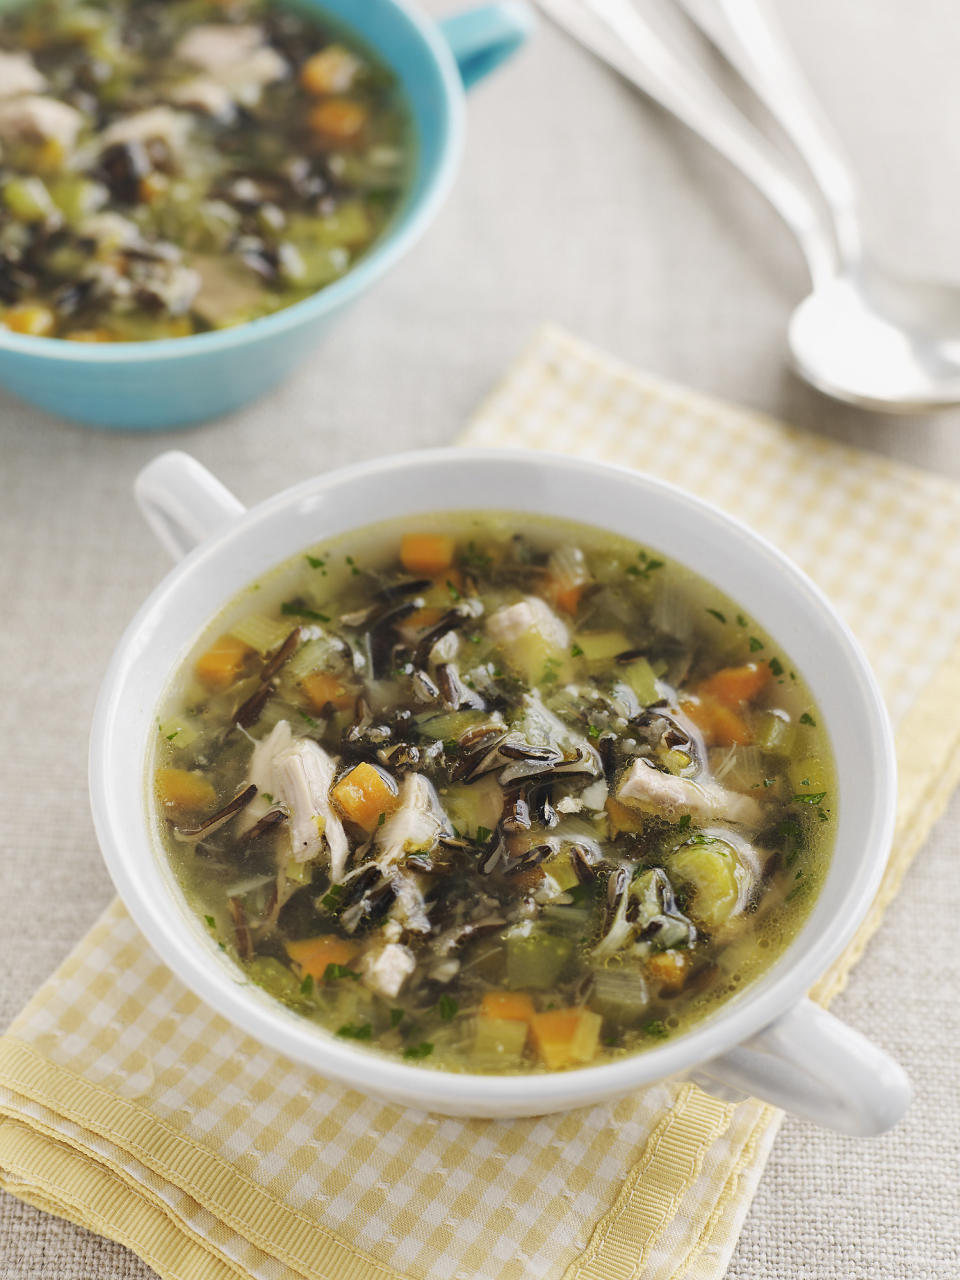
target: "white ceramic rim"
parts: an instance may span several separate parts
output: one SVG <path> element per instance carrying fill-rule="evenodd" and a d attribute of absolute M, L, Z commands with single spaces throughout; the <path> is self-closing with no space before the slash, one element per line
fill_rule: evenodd
<path fill-rule="evenodd" d="M 350 466 L 303 482 L 255 506 L 185 557 L 156 588 L 125 631 L 106 673 L 94 715 L 90 747 L 90 790 L 94 822 L 109 872 L 130 913 L 161 959 L 203 1000 L 257 1040 L 327 1076 L 372 1093 L 402 1098 L 423 1108 L 489 1115 L 537 1114 L 621 1095 L 652 1081 L 688 1071 L 752 1036 L 797 1002 L 849 943 L 878 888 L 892 837 L 896 799 L 896 765 L 891 730 L 879 689 L 858 643 L 822 592 L 780 551 L 735 518 L 671 484 L 622 467 L 545 452 L 459 448 L 421 451 Z M 730 549 L 740 551 L 751 568 L 773 575 L 803 611 L 803 623 L 823 636 L 842 672 L 851 707 L 863 730 L 864 769 L 874 785 L 870 812 L 860 817 L 858 851 L 846 892 L 830 902 L 830 874 L 802 930 L 768 971 L 691 1030 L 674 1040 L 615 1062 L 553 1074 L 485 1076 L 410 1065 L 341 1041 L 266 997 L 225 964 L 181 902 L 175 901 L 159 865 L 163 855 L 142 811 L 138 822 L 123 819 L 113 776 L 118 728 L 128 698 L 157 706 L 179 654 L 167 665 L 165 680 L 147 691 L 138 679 L 138 663 L 149 644 L 153 625 L 188 580 L 228 553 L 231 542 L 309 498 L 314 501 L 339 486 L 370 483 L 389 474 L 391 485 L 432 467 L 449 468 L 451 463 L 460 468 L 509 467 L 512 471 L 547 472 L 570 484 L 584 479 L 633 488 L 637 501 L 656 493 Z M 739 598 L 742 608 L 767 630 L 759 586 L 757 599 Z M 322 532 L 316 540 L 374 522 L 368 519 Z M 843 822 L 844 760 L 836 760 Z M 590 514 L 553 513 L 603 527 Z M 820 701 L 820 709 L 833 740 L 831 713 Z M 302 549 L 298 541 L 275 564 Z M 657 539 L 636 538 L 645 545 L 658 546 Z M 444 508 L 419 505 L 423 512 Z M 211 616 L 226 602 L 217 600 Z"/>

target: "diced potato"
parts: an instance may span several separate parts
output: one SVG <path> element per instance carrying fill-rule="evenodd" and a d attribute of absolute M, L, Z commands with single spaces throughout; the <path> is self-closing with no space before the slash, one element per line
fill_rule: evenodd
<path fill-rule="evenodd" d="M 197 661 L 194 670 L 198 678 L 209 687 L 215 689 L 226 689 L 235 682 L 243 670 L 248 656 L 252 651 L 248 645 L 234 636 L 228 634 L 220 637 Z"/>
<path fill-rule="evenodd" d="M 484 994 L 481 1003 L 481 1014 L 492 1019 L 503 1019 L 529 1022 L 537 1011 L 530 996 L 524 992 L 504 991 L 492 991 Z"/>
<path fill-rule="evenodd" d="M 157 796 L 164 810 L 174 816 L 189 815 L 212 809 L 217 801 L 214 787 L 201 773 L 173 767 L 163 767 L 156 770 L 155 783 Z"/>
<path fill-rule="evenodd" d="M 731 846 L 720 840 L 710 840 L 703 843 L 691 843 L 683 846 L 669 859 L 668 870 L 671 876 L 691 886 L 694 891 L 694 900 L 691 909 L 694 918 L 708 927 L 715 927 L 722 924 L 730 917 L 739 900 L 738 861 Z"/>
<path fill-rule="evenodd" d="M 379 823 L 380 817 L 392 811 L 398 805 L 398 789 L 393 779 L 368 762 L 361 762 L 336 784 L 331 793 L 332 798 L 345 816 L 368 832 L 375 830 Z"/>
<path fill-rule="evenodd" d="M 619 654 L 628 651 L 632 646 L 626 634 L 621 631 L 578 632 L 574 638 L 574 642 L 582 651 L 582 655 L 588 662 L 607 663 Z"/>
<path fill-rule="evenodd" d="M 643 831 L 644 817 L 642 813 L 637 810 L 629 808 L 611 796 L 606 799 L 605 807 L 610 822 L 613 836 L 624 832 L 638 834 Z"/>
<path fill-rule="evenodd" d="M 522 1021 L 480 1015 L 476 1020 L 473 1048 L 473 1054 L 480 1066 L 502 1067 L 519 1065 L 523 1055 L 529 1031 L 528 1024 Z"/>
<path fill-rule="evenodd" d="M 348 966 L 359 952 L 359 946 L 356 942 L 331 935 L 322 935 L 316 937 L 285 943 L 287 954 L 298 967 L 303 976 L 309 975 L 316 981 L 322 980 L 329 964 Z"/>
<path fill-rule="evenodd" d="M 543 868 L 553 879 L 562 891 L 579 886 L 580 881 L 567 850 L 563 849 L 543 864 Z"/>
<path fill-rule="evenodd" d="M 689 963 L 689 956 L 687 952 L 671 949 L 651 955 L 646 963 L 651 978 L 669 991 L 674 992 L 681 990 L 685 982 Z"/>
<path fill-rule="evenodd" d="M 409 572 L 432 577 L 444 572 L 452 567 L 455 550 L 455 539 L 448 535 L 424 533 L 411 533 L 403 536 L 401 544 L 400 557 L 403 567 Z"/>
<path fill-rule="evenodd" d="M 596 1054 L 602 1022 L 600 1015 L 584 1008 L 572 1008 L 546 1011 L 535 1015 L 531 1022 L 533 1041 L 538 1054 L 545 1065 L 551 1069 L 556 1069 L 590 1062 Z"/>

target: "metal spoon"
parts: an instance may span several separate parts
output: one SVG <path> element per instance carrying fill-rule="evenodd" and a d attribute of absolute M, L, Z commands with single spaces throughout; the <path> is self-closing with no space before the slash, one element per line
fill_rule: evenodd
<path fill-rule="evenodd" d="M 817 388 L 838 399 L 872 409 L 893 412 L 920 412 L 960 403 L 960 288 L 901 278 L 878 266 L 864 251 L 858 223 L 856 185 L 836 137 L 759 0 L 680 0 L 685 10 L 733 66 L 780 125 L 807 164 L 828 213 L 829 225 L 789 172 L 780 153 L 708 78 L 682 63 L 629 0 L 540 0 L 542 8 L 579 40 L 720 151 L 762 192 L 796 235 L 810 271 L 814 290 L 795 310 L 789 325 L 789 344 L 796 370 Z"/>

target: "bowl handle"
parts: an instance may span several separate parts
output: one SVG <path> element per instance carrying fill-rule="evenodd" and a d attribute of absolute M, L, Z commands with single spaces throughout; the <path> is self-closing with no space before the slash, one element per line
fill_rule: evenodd
<path fill-rule="evenodd" d="M 751 1095 L 780 1107 L 796 1115 L 848 1135 L 874 1137 L 895 1125 L 910 1104 L 911 1088 L 907 1076 L 898 1063 L 856 1031 L 808 999 L 803 999 L 775 1022 L 729 1052 L 705 1063 L 692 1076 L 704 1089 L 732 1101 Z"/>
<path fill-rule="evenodd" d="M 147 523 L 160 542 L 175 560 L 179 560 L 201 542 L 238 518 L 246 509 L 230 491 L 193 457 L 181 451 L 169 451 L 158 456 L 139 472 L 134 485 L 135 498 Z"/>
<path fill-rule="evenodd" d="M 470 9 L 441 20 L 438 24 L 452 51 L 460 72 L 465 88 L 470 88 L 513 54 L 526 40 L 534 28 L 533 12 L 523 0 L 499 0 L 497 2 Z"/>

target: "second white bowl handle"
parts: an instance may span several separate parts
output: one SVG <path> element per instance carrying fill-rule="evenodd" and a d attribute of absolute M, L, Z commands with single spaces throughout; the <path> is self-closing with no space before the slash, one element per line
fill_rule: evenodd
<path fill-rule="evenodd" d="M 894 1126 L 910 1103 L 911 1089 L 908 1078 L 899 1064 L 865 1037 L 810 1000 L 804 999 L 765 1029 L 727 1053 L 702 1065 L 692 1077 L 709 1092 L 717 1086 L 767 1101 L 805 1119 L 851 1136 L 874 1136 Z"/>
<path fill-rule="evenodd" d="M 179 560 L 200 543 L 242 515 L 246 509 L 230 491 L 193 457 L 181 451 L 169 451 L 158 456 L 138 474 L 134 487 L 136 500 L 149 526 L 160 542 L 175 560 Z"/>

